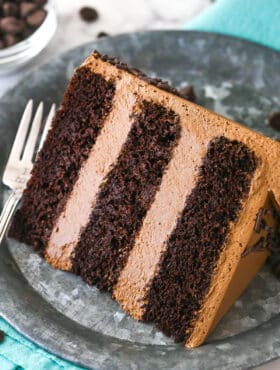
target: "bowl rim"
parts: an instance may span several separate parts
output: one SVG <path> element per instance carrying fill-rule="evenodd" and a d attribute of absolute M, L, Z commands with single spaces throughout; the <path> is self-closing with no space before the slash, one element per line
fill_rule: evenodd
<path fill-rule="evenodd" d="M 1 50 L 0 51 L 0 60 L 11 56 L 20 53 L 20 52 L 25 50 L 32 46 L 34 41 L 35 40 L 39 37 L 42 32 L 43 29 L 44 31 L 45 26 L 49 21 L 55 14 L 54 1 L 52 0 L 48 0 L 44 7 L 44 8 L 47 12 L 47 14 L 44 20 L 40 26 L 28 37 L 13 45 L 9 47 L 6 47 Z"/>

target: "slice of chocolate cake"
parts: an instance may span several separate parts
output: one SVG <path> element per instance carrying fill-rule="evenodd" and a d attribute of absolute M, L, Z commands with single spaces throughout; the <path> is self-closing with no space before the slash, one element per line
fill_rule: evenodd
<path fill-rule="evenodd" d="M 74 271 L 87 282 L 109 292 L 121 305 L 123 309 L 137 319 L 152 322 L 166 334 L 174 337 L 176 341 L 184 341 L 187 347 L 195 347 L 202 343 L 210 331 L 245 288 L 264 263 L 269 253 L 267 248 L 277 225 L 271 209 L 280 205 L 280 144 L 188 101 L 179 96 L 177 92 L 161 81 L 150 79 L 137 70 L 129 68 L 117 60 L 102 56 L 94 52 L 75 73 L 66 91 L 63 102 L 54 119 L 52 128 L 34 166 L 32 175 L 10 229 L 10 235 L 33 246 L 44 254 L 47 261 L 58 269 Z"/>

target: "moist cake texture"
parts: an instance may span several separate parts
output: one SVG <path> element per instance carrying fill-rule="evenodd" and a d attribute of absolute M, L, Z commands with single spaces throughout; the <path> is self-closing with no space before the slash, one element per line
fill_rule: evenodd
<path fill-rule="evenodd" d="M 141 226 L 150 204 L 152 203 L 156 192 L 159 188 L 162 176 L 172 154 L 172 149 L 178 140 L 180 135 L 179 119 L 172 111 L 168 111 L 163 107 L 144 100 L 140 108 L 140 113 L 134 115 L 133 124 L 118 159 L 99 191 L 99 195 L 87 226 L 83 232 L 74 254 L 72 264 L 74 271 L 82 276 L 84 280 L 90 284 L 96 284 L 99 289 L 112 291 L 114 286 L 117 282 L 119 274 L 126 262 L 128 254 L 133 246 L 135 238 Z"/>
<path fill-rule="evenodd" d="M 153 323 L 166 334 L 173 337 L 176 342 L 184 341 L 187 347 L 199 346 L 246 287 L 279 241 L 280 171 L 280 144 L 182 98 L 178 92 L 159 79 L 150 79 L 141 72 L 122 63 L 118 60 L 94 52 L 76 71 L 67 89 L 44 145 L 36 161 L 19 209 L 14 218 L 9 232 L 11 236 L 38 249 L 54 267 L 76 273 L 89 284 L 109 293 L 135 319 Z"/>
<path fill-rule="evenodd" d="M 160 267 L 158 274 L 153 279 L 147 298 L 147 305 L 145 309 L 144 320 L 155 322 L 159 328 L 168 335 L 173 335 L 176 341 L 184 341 L 192 329 L 196 315 L 200 310 L 203 296 L 210 286 L 212 273 L 220 253 L 229 234 L 230 223 L 236 221 L 242 203 L 247 197 L 254 172 L 257 166 L 257 159 L 253 152 L 249 151 L 247 147 L 238 141 L 230 141 L 224 137 L 220 137 L 211 141 L 205 158 L 199 172 L 196 185 L 187 199 L 181 216 L 167 243 L 167 248 L 159 263 Z"/>
<path fill-rule="evenodd" d="M 52 125 L 53 129 L 48 136 L 45 145 L 42 149 L 33 169 L 34 176 L 32 176 L 28 184 L 28 196 L 23 196 L 20 209 L 15 216 L 16 231 L 18 239 L 26 242 L 39 249 L 43 249 L 48 241 L 56 218 L 64 208 L 67 197 L 71 192 L 78 177 L 80 167 L 86 158 L 100 131 L 104 122 L 104 117 L 111 111 L 114 92 L 114 84 L 106 80 L 99 74 L 91 73 L 86 67 L 81 67 L 72 80 L 64 97 L 63 103 L 57 112 Z"/>

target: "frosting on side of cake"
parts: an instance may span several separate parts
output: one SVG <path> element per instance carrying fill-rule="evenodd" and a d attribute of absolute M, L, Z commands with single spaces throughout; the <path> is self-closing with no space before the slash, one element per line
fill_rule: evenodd
<path fill-rule="evenodd" d="M 254 272 L 257 272 L 256 268 L 263 265 L 269 253 L 262 253 L 256 252 L 244 259 L 242 257 L 243 252 L 250 246 L 257 214 L 259 210 L 266 203 L 268 194 L 266 186 L 260 185 L 260 189 L 256 193 L 251 189 L 248 200 L 244 205 L 243 211 L 238 221 L 232 228 L 229 238 L 229 243 L 220 255 L 217 266 L 212 278 L 211 287 L 205 298 L 193 331 L 186 342 L 186 346 L 192 348 L 201 344 L 209 333 L 217 323 L 218 321 L 226 311 L 230 302 L 225 301 L 228 288 L 235 292 L 236 297 L 239 296 L 251 280 Z M 249 262 L 256 262 L 256 265 L 251 266 Z M 242 273 L 237 275 L 238 271 Z"/>
<path fill-rule="evenodd" d="M 269 254 L 268 249 L 256 248 L 263 239 L 267 238 L 268 234 L 267 228 L 263 227 L 258 230 L 255 224 L 254 230 L 252 233 L 250 240 L 245 251 L 239 259 L 238 266 L 224 295 L 211 327 L 210 331 L 214 328 L 219 321 L 235 301 L 245 289 L 247 285 L 247 281 L 254 277 L 256 273 L 260 270 Z M 274 230 L 279 226 L 273 216 L 273 203 L 268 195 L 263 209 L 267 211 L 263 219 L 268 226 Z"/>

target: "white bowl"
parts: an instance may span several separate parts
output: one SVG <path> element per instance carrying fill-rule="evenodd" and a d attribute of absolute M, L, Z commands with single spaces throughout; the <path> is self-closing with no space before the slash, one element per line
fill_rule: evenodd
<path fill-rule="evenodd" d="M 49 0 L 45 6 L 47 13 L 46 18 L 38 29 L 31 35 L 27 38 L 12 46 L 0 50 L 0 73 L 2 74 L 17 68 L 19 66 L 24 64 L 40 53 L 47 45 L 53 36 L 56 30 L 57 26 L 57 19 L 55 9 L 52 0 Z"/>

